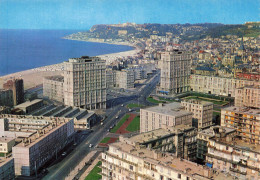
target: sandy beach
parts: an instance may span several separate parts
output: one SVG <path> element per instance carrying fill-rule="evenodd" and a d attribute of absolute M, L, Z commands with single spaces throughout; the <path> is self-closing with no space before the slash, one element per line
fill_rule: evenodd
<path fill-rule="evenodd" d="M 12 78 L 22 78 L 24 81 L 24 86 L 25 90 L 42 84 L 43 82 L 43 77 L 47 76 L 58 75 L 62 75 L 64 67 L 63 63 L 59 63 L 61 64 L 57 64 L 46 66 L 36 68 L 15 73 L 10 74 L 3 76 L 0 77 L 0 84 L 5 81 Z M 108 64 L 117 59 L 118 58 L 122 58 L 130 56 L 135 56 L 140 51 L 138 50 L 129 50 L 131 51 L 126 51 L 122 52 L 109 54 L 97 56 L 100 57 L 102 59 L 106 60 Z M 0 87 L 1 89 L 1 85 Z"/>

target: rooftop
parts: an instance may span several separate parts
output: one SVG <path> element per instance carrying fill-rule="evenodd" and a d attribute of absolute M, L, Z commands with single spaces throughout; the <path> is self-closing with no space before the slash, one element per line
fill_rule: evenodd
<path fill-rule="evenodd" d="M 191 104 L 205 105 L 213 105 L 213 103 L 211 102 L 205 101 L 194 99 L 185 99 L 183 100 L 182 101 L 182 102 L 193 103 Z"/>
<path fill-rule="evenodd" d="M 198 131 L 198 135 L 199 134 L 207 136 L 214 137 L 216 133 L 216 127 L 220 133 L 220 131 L 221 131 L 227 134 L 232 133 L 230 132 L 234 132 L 236 131 L 235 129 L 222 126 L 212 126 L 209 128 L 205 129 L 201 131 Z M 214 130 L 215 128 L 215 132 Z"/>
<path fill-rule="evenodd" d="M 41 99 L 34 99 L 36 100 L 28 101 L 27 101 L 23 103 L 16 106 L 14 107 L 17 108 L 22 108 L 27 107 L 40 102 L 44 100 Z"/>
<path fill-rule="evenodd" d="M 10 157 L 7 158 L 3 157 L 0 157 L 0 167 L 1 167 L 5 164 L 12 160 L 14 159 Z"/>
<path fill-rule="evenodd" d="M 181 105 L 180 103 L 174 102 L 173 103 L 165 104 L 159 104 L 159 106 L 155 106 L 146 108 L 142 108 L 145 110 L 155 112 L 162 114 L 178 117 L 179 116 L 188 115 L 192 115 L 192 113 L 184 110 L 184 109 Z"/>
<path fill-rule="evenodd" d="M 7 143 L 13 140 L 14 140 L 14 138 L 6 137 L 0 137 L 0 143 Z"/>
<path fill-rule="evenodd" d="M 241 114 L 248 114 L 253 115 L 260 116 L 260 109 L 255 109 L 247 107 L 240 107 L 232 106 L 230 107 L 229 107 L 221 109 L 221 111 L 230 111 Z"/>
<path fill-rule="evenodd" d="M 51 80 L 55 81 L 64 82 L 64 77 L 60 75 L 56 75 L 58 76 L 47 76 L 43 78 Z"/>
<path fill-rule="evenodd" d="M 95 62 L 99 61 L 102 62 L 106 62 L 100 59 L 102 58 L 96 57 L 83 56 L 79 58 L 71 58 L 67 61 L 65 62 L 74 63 L 82 63 Z"/>

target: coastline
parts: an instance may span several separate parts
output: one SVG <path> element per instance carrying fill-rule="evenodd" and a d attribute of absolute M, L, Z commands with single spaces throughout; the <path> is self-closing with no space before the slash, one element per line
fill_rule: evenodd
<path fill-rule="evenodd" d="M 13 78 L 22 78 L 24 81 L 24 89 L 27 90 L 27 89 L 35 87 L 42 84 L 43 82 L 43 77 L 48 76 L 58 75 L 62 75 L 64 67 L 64 63 L 59 63 L 57 64 L 49 65 L 26 70 L 2 76 L 0 76 L 0 83 Z M 133 50 L 125 51 L 114 53 L 101 55 L 97 55 L 97 57 L 99 57 L 102 59 L 106 60 L 106 64 L 110 64 L 110 63 L 118 58 L 124 58 L 130 56 L 135 56 L 140 50 L 133 46 L 132 47 L 136 48 Z M 114 44 L 116 45 L 121 45 L 123 44 Z M 113 44 L 115 43 L 107 43 L 109 44 Z M 87 42 L 91 42 L 93 41 L 89 41 Z M 99 42 L 102 43 L 104 42 Z"/>

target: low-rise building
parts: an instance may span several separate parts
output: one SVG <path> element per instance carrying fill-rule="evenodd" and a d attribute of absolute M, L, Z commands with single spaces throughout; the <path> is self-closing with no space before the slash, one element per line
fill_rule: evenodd
<path fill-rule="evenodd" d="M 44 97 L 48 97 L 49 99 L 57 101 L 63 103 L 64 101 L 64 93 L 63 89 L 64 77 L 62 76 L 47 76 L 49 77 L 44 77 L 43 82 L 43 95 Z"/>
<path fill-rule="evenodd" d="M 14 180 L 15 178 L 14 163 L 14 159 L 10 157 L 6 158 L 4 157 L 0 157 L 0 179 L 3 180 Z"/>
<path fill-rule="evenodd" d="M 31 113 L 44 105 L 43 102 L 43 100 L 41 99 L 34 99 L 36 100 L 28 101 L 27 101 L 14 107 L 15 109 L 19 109 L 23 111 L 24 114 L 28 114 Z"/>
<path fill-rule="evenodd" d="M 245 141 L 256 145 L 260 144 L 260 109 L 256 109 L 244 107 L 239 107 L 231 106 L 233 107 L 229 107 L 221 109 L 221 126 L 224 126 L 234 128 L 237 130 L 241 139 Z"/>
<path fill-rule="evenodd" d="M 155 106 L 146 108 L 141 108 L 140 111 L 140 132 L 146 132 L 157 129 L 161 128 L 164 126 L 168 127 L 173 126 L 179 125 L 181 124 L 188 125 L 192 126 L 192 113 L 187 111 L 182 107 L 180 103 L 179 103 L 173 102 L 175 103 L 163 104 L 159 104 L 159 106 Z"/>
<path fill-rule="evenodd" d="M 236 130 L 232 128 L 230 128 L 219 126 L 211 126 L 210 128 L 204 129 L 200 131 L 198 131 L 197 138 L 197 162 L 201 164 L 205 164 L 206 160 L 206 156 L 208 152 L 209 137 L 210 138 L 217 136 L 218 136 L 219 133 L 221 133 L 226 136 L 226 135 L 234 133 L 236 133 Z"/>
<path fill-rule="evenodd" d="M 220 95 L 225 96 L 235 97 L 235 89 L 238 88 L 251 85 L 259 85 L 259 83 L 258 81 L 246 80 L 230 78 L 220 77 L 216 76 L 212 76 L 196 75 L 194 74 L 190 76 L 190 85 L 191 91 L 201 92 L 204 93 Z"/>
<path fill-rule="evenodd" d="M 260 108 L 260 86 L 247 86 L 245 87 L 237 88 L 235 91 L 235 106 L 240 107 L 246 106 L 247 107 Z"/>
<path fill-rule="evenodd" d="M 220 135 L 209 139 L 208 149 L 207 158 L 206 156 L 207 161 L 207 165 L 215 169 L 228 173 L 234 177 L 238 179 L 245 180 L 247 179 L 256 180 L 260 179 L 260 145 L 258 144 L 256 145 L 245 142 L 238 137 L 233 135 L 224 136 Z"/>
<path fill-rule="evenodd" d="M 0 137 L 0 153 L 2 153 L 6 154 L 12 151 L 12 148 L 15 144 L 15 140 L 14 138 L 4 137 Z"/>
<path fill-rule="evenodd" d="M 130 136 L 132 137 L 126 136 L 120 136 L 120 138 L 119 139 L 135 146 L 144 146 L 147 148 L 157 150 L 161 152 L 167 152 L 175 154 L 177 158 L 178 157 L 183 158 L 191 161 L 195 161 L 196 159 L 196 148 L 197 150 L 196 143 L 197 130 L 196 128 L 181 124 L 173 127 L 165 127 L 158 129 L 139 134 L 140 135 Z"/>
<path fill-rule="evenodd" d="M 203 166 L 197 164 L 189 161 L 178 158 L 172 154 L 168 153 L 164 153 L 157 150 L 152 150 L 142 146 L 137 146 L 130 144 L 125 141 L 121 141 L 109 145 L 109 150 L 102 154 L 102 170 L 101 174 L 103 180 L 112 180 L 131 179 L 144 180 L 148 179 L 155 180 L 171 180 L 175 179 L 196 180 L 208 180 L 206 179 L 222 180 L 224 179 L 231 180 L 231 177 L 225 177 L 221 172 L 215 173 L 210 168 Z"/>
<path fill-rule="evenodd" d="M 213 103 L 205 101 L 198 100 L 192 99 L 188 100 L 183 100 L 181 103 L 181 105 L 185 107 L 185 111 L 186 110 L 193 113 L 193 115 L 192 117 L 196 119 L 198 122 L 198 126 L 197 126 L 199 129 L 211 126 L 212 125 L 213 113 Z"/>

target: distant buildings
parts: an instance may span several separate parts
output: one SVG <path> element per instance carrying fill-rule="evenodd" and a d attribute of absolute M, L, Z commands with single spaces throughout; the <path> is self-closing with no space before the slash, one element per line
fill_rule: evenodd
<path fill-rule="evenodd" d="M 185 107 L 185 110 L 193 113 L 193 118 L 197 119 L 198 123 L 197 122 L 197 126 L 199 129 L 211 126 L 212 125 L 213 113 L 213 103 L 205 101 L 195 100 L 196 99 L 192 99 L 188 100 L 183 100 L 181 103 L 182 106 Z"/>
<path fill-rule="evenodd" d="M 12 90 L 8 90 L 0 89 L 0 106 L 7 106 L 12 107 L 13 105 L 13 94 Z"/>
<path fill-rule="evenodd" d="M 74 58 L 70 59 L 65 63 L 64 78 L 64 104 L 66 105 L 80 107 L 88 109 L 99 109 L 106 108 L 106 71 L 105 73 L 106 66 L 104 61 L 97 57 L 92 57 L 84 56 L 80 58 Z"/>
<path fill-rule="evenodd" d="M 13 94 L 13 105 L 15 106 L 24 102 L 24 88 L 23 79 L 11 79 L 13 80 L 8 80 L 7 82 L 3 84 L 3 89 L 10 90 L 12 90 Z"/>
<path fill-rule="evenodd" d="M 134 72 L 132 70 L 124 69 L 125 70 L 117 71 L 116 72 L 116 87 L 121 88 L 128 89 L 130 88 L 134 88 L 134 80 L 135 82 L 134 76 Z"/>
<path fill-rule="evenodd" d="M 159 106 L 150 107 L 146 108 L 140 110 L 140 132 L 146 132 L 157 129 L 161 128 L 164 126 L 168 127 L 175 126 L 182 124 L 187 125 L 192 125 L 192 113 L 187 111 L 182 107 L 180 103 L 172 103 L 168 104 L 159 104 Z"/>
<path fill-rule="evenodd" d="M 244 107 L 236 107 L 232 106 L 234 107 L 229 107 L 221 109 L 221 126 L 224 126 L 233 128 L 237 130 L 239 134 L 240 138 L 246 142 L 253 144 L 260 144 L 260 109 L 256 109 Z"/>
<path fill-rule="evenodd" d="M 167 94 L 176 94 L 185 92 L 189 91 L 190 68 L 191 62 L 191 56 L 189 52 L 174 50 L 172 51 L 166 51 L 161 54 L 161 59 L 160 63 L 161 73 L 160 87 L 158 87 L 157 91 L 158 93 Z"/>

